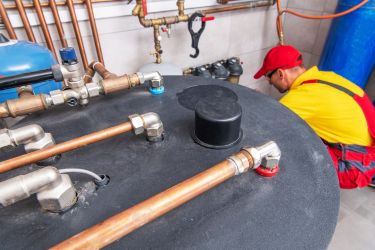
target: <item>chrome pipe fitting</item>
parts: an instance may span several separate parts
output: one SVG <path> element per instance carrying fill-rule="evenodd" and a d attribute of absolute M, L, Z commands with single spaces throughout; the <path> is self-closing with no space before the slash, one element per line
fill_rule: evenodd
<path fill-rule="evenodd" d="M 133 130 L 136 135 L 146 132 L 147 139 L 154 142 L 159 141 L 163 139 L 164 129 L 163 124 L 158 114 L 152 112 L 141 115 L 135 114 L 129 116 L 129 119 L 133 127 Z"/>
<path fill-rule="evenodd" d="M 59 173 L 57 169 L 53 167 L 46 167 L 25 175 L 21 175 L 7 180 L 0 183 L 0 202 L 3 206 L 7 206 L 13 204 L 18 201 L 25 199 L 36 193 L 38 201 L 43 209 L 53 212 L 57 212 L 64 211 L 74 205 L 77 199 L 77 193 L 68 175 Z"/>
<path fill-rule="evenodd" d="M 42 127 L 38 125 L 34 124 L 11 130 L 9 129 L 4 129 L 0 130 L 0 149 L 4 149 L 11 148 L 15 147 L 19 145 L 24 145 L 25 151 L 30 152 L 38 150 L 55 144 L 55 141 L 50 133 L 45 133 Z"/>
<path fill-rule="evenodd" d="M 271 141 L 261 146 L 253 148 L 248 148 L 246 147 L 242 149 L 246 151 L 253 157 L 254 164 L 253 169 L 257 168 L 261 165 L 266 168 L 271 169 L 275 168 L 278 164 L 280 160 L 281 154 L 281 152 L 278 146 L 275 142 Z"/>

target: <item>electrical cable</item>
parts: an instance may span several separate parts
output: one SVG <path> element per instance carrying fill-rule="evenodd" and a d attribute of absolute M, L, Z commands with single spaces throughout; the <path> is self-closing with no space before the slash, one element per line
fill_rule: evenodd
<path fill-rule="evenodd" d="M 278 15 L 276 21 L 276 26 L 280 45 L 284 45 L 284 38 L 282 24 L 281 17 L 284 13 L 288 13 L 302 18 L 309 19 L 319 20 L 322 19 L 330 19 L 340 17 L 350 13 L 358 9 L 370 1 L 368 0 L 364 0 L 358 4 L 347 10 L 342 12 L 330 15 L 315 16 L 307 15 L 302 14 L 291 10 L 287 9 L 282 10 L 280 2 L 282 0 L 277 0 L 277 5 Z"/>
<path fill-rule="evenodd" d="M 59 169 L 59 171 L 61 174 L 70 173 L 80 173 L 89 175 L 94 178 L 98 181 L 102 181 L 104 179 L 100 177 L 100 176 L 95 173 L 85 169 L 73 168 L 68 168 L 64 169 Z"/>

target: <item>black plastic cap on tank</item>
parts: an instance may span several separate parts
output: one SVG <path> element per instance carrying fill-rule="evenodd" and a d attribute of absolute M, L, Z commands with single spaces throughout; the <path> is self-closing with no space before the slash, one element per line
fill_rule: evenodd
<path fill-rule="evenodd" d="M 205 147 L 216 149 L 228 148 L 239 142 L 242 138 L 241 122 L 242 112 L 241 106 L 236 102 L 230 99 L 222 98 L 210 98 L 206 99 L 203 99 L 198 102 L 195 108 L 195 127 L 192 136 L 197 143 Z"/>

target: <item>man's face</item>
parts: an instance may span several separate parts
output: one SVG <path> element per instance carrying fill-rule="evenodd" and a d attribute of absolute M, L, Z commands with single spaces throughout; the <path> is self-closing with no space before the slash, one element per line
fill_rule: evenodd
<path fill-rule="evenodd" d="M 285 93 L 289 88 L 287 83 L 285 79 L 286 77 L 286 73 L 284 70 L 280 69 L 276 69 L 267 73 L 265 76 L 269 83 L 270 84 L 274 86 L 280 93 Z"/>

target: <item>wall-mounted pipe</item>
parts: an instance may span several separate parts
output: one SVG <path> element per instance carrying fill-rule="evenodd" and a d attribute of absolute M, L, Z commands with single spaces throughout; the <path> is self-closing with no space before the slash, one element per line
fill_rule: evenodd
<path fill-rule="evenodd" d="M 160 26 L 165 25 L 167 26 L 181 22 L 187 22 L 190 16 L 184 14 L 184 0 L 177 0 L 176 4 L 178 8 L 179 16 L 173 16 L 151 19 L 145 19 L 146 14 L 143 8 L 143 0 L 136 0 L 136 5 L 131 13 L 135 16 L 138 16 L 140 24 L 145 27 L 153 27 L 154 35 L 154 40 L 155 50 L 154 54 L 156 58 L 156 63 L 160 64 L 162 60 L 161 59 L 161 55 L 162 53 L 160 41 L 161 41 L 160 30 Z"/>
<path fill-rule="evenodd" d="M 57 57 L 52 40 L 47 24 L 43 13 L 42 8 L 40 4 L 40 0 L 33 0 L 34 6 L 35 6 L 35 10 L 37 14 L 42 31 L 45 38 L 46 43 L 48 48 L 54 55 L 57 60 Z"/>
<path fill-rule="evenodd" d="M 88 63 L 83 41 L 79 25 L 75 11 L 74 7 L 73 0 L 67 0 L 66 3 L 67 4 L 71 19 L 71 20 L 75 34 L 78 45 L 82 60 L 83 67 L 86 69 L 88 67 Z"/>
<path fill-rule="evenodd" d="M 104 63 L 104 61 L 101 46 L 99 37 L 96 23 L 93 10 L 92 4 L 92 0 L 85 0 L 85 2 L 88 14 L 89 20 L 94 40 L 96 50 L 98 59 L 103 65 Z"/>
<path fill-rule="evenodd" d="M 74 205 L 77 199 L 77 193 L 73 185 L 69 176 L 65 174 L 60 174 L 56 168 L 52 167 L 45 167 L 45 168 L 37 170 L 33 172 L 15 177 L 2 182 L 0 182 L 0 202 L 3 206 L 7 206 L 29 197 L 33 194 L 37 194 L 37 198 L 42 208 L 52 212 L 57 212 L 64 211 Z"/>
<path fill-rule="evenodd" d="M 4 24 L 8 33 L 9 37 L 12 39 L 17 39 L 17 37 L 9 19 L 7 12 L 4 6 L 3 1 L 0 1 L 0 14 L 2 21 Z"/>
<path fill-rule="evenodd" d="M 50 249 L 56 250 L 69 249 L 100 249 L 125 236 L 146 224 L 158 218 L 172 210 L 233 177 L 246 172 L 250 169 L 258 168 L 259 156 L 266 159 L 267 155 L 261 155 L 258 148 L 244 148 L 227 159 L 208 169 L 146 200 L 94 226 L 64 241 Z M 280 151 L 276 143 L 271 142 L 267 144 L 267 148 L 272 148 L 269 154 L 275 154 Z"/>
<path fill-rule="evenodd" d="M 34 42 L 36 41 L 33 31 L 28 19 L 24 6 L 22 0 L 15 0 L 16 5 L 21 19 L 28 37 L 29 41 Z"/>
<path fill-rule="evenodd" d="M 68 47 L 68 46 L 65 35 L 61 20 L 59 14 L 55 0 L 50 0 L 49 3 L 54 19 L 57 31 L 58 31 L 59 37 L 63 48 Z"/>
<path fill-rule="evenodd" d="M 143 115 L 133 115 L 128 117 L 130 121 L 122 124 L 105 129 L 80 137 L 39 150 L 1 162 L 0 163 L 0 173 L 3 173 L 13 169 L 43 160 L 48 158 L 54 156 L 77 149 L 99 141 L 101 141 L 133 130 L 135 134 L 139 134 L 145 131 L 147 136 L 151 141 L 155 141 L 157 137 L 162 137 L 164 132 L 162 124 L 159 117 L 156 113 L 147 113 Z M 161 133 L 156 135 L 155 132 L 159 132 Z M 157 131 L 155 129 L 155 127 L 159 127 Z"/>
<path fill-rule="evenodd" d="M 42 127 L 33 123 L 32 125 L 28 125 L 20 128 L 9 130 L 11 129 L 4 129 L 0 130 L 0 149 L 4 149 L 11 148 L 15 147 L 19 145 L 24 145 L 26 152 L 30 152 L 38 150 L 55 144 L 55 141 L 50 133 L 45 133 Z"/>
<path fill-rule="evenodd" d="M 115 2 L 123 2 L 127 0 L 92 0 L 93 3 L 98 3 Z M 81 5 L 85 4 L 85 0 L 74 0 L 74 4 L 77 5 Z M 7 9 L 16 9 L 16 5 L 14 4 L 8 4 L 4 6 Z M 58 6 L 64 6 L 66 5 L 66 1 L 59 1 L 55 3 Z M 35 6 L 31 3 L 27 3 L 23 5 L 26 8 L 32 8 Z M 42 2 L 41 5 L 43 7 L 48 7 L 50 3 L 46 2 Z"/>
<path fill-rule="evenodd" d="M 202 13 L 205 15 L 211 14 L 224 12 L 231 11 L 241 10 L 254 8 L 261 7 L 266 7 L 274 5 L 276 2 L 276 0 L 259 0 L 257 1 L 252 1 L 248 3 L 244 4 L 238 4 L 228 5 L 221 7 L 210 8 L 202 10 Z"/>

